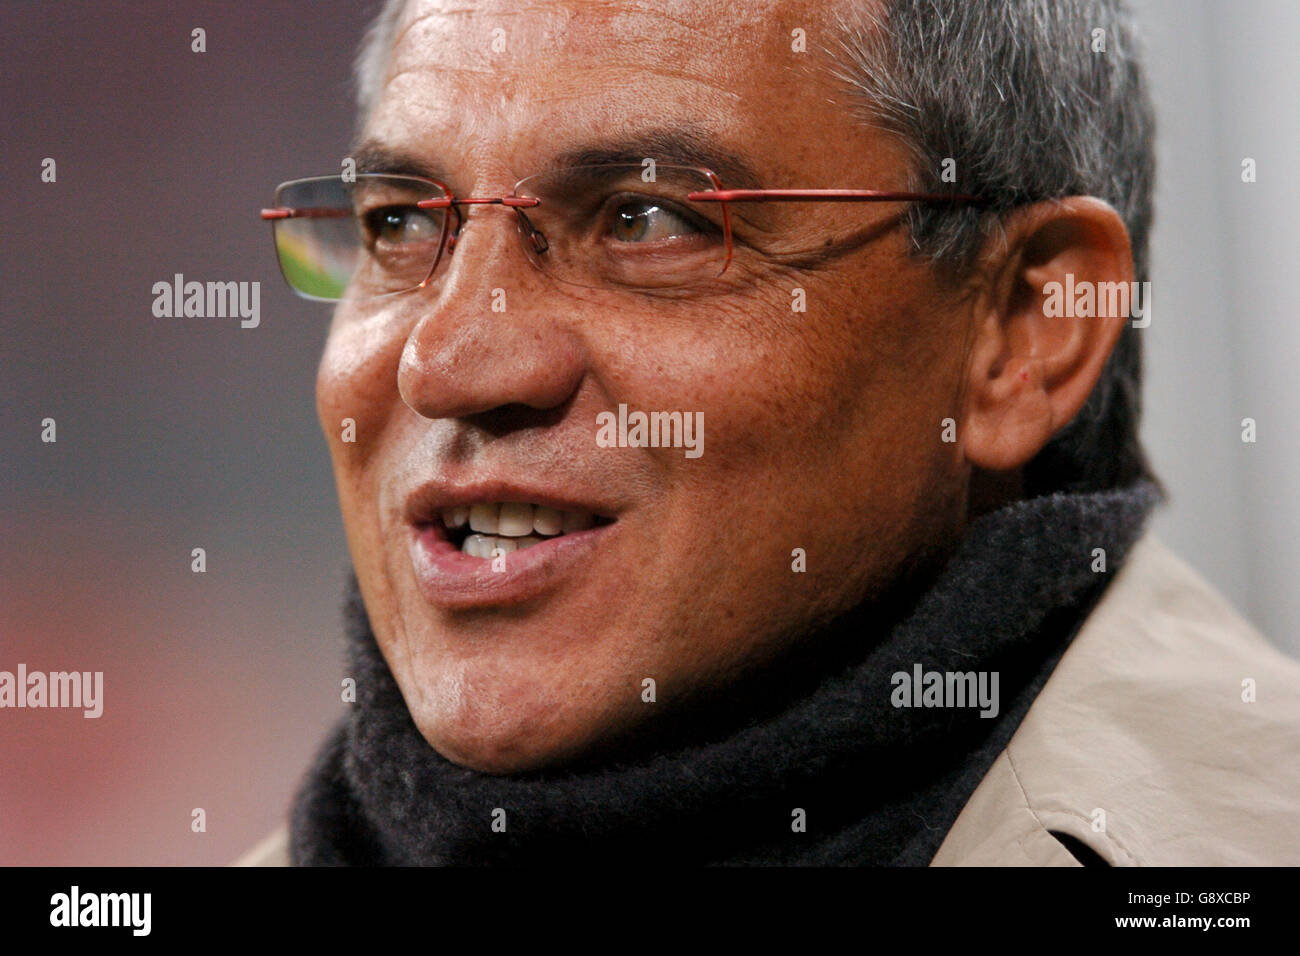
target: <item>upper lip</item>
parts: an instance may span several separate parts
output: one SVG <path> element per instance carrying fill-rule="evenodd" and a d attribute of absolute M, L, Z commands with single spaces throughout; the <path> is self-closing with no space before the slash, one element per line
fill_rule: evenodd
<path fill-rule="evenodd" d="M 407 495 L 405 506 L 405 517 L 409 524 L 420 526 L 436 523 L 445 509 L 482 503 L 516 502 L 540 505 L 563 511 L 580 511 L 607 518 L 614 518 L 617 510 L 610 502 L 601 500 L 598 496 L 526 485 L 520 482 L 490 479 L 464 483 L 433 480 L 420 485 Z"/>

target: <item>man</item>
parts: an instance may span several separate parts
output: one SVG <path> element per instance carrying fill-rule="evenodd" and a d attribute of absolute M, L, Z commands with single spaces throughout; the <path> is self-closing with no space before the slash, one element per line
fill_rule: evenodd
<path fill-rule="evenodd" d="M 299 292 L 338 303 L 316 390 L 359 586 L 350 603 L 354 709 L 324 747 L 294 804 L 291 823 L 246 862 L 442 864 L 647 860 L 663 864 L 1196 864 L 1300 862 L 1298 666 L 1275 651 L 1142 527 L 1159 494 L 1137 443 L 1139 356 L 1153 173 L 1151 120 L 1128 22 L 1111 1 L 774 0 L 742 4 L 476 0 L 468 5 L 393 0 L 374 23 L 358 63 L 362 129 L 344 176 L 285 184 L 269 210 L 286 278 Z"/>

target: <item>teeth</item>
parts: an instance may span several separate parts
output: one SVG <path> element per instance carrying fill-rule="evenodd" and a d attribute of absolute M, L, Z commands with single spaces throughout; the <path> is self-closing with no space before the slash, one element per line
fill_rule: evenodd
<path fill-rule="evenodd" d="M 455 529 L 465 526 L 468 520 L 470 511 L 469 506 L 459 506 L 442 510 L 441 514 L 441 518 L 445 527 L 449 529 Z"/>
<path fill-rule="evenodd" d="M 537 506 L 533 516 L 533 530 L 542 535 L 556 535 L 562 533 L 562 515 L 560 511 L 543 506 Z"/>
<path fill-rule="evenodd" d="M 471 506 L 469 514 L 469 526 L 474 531 L 489 534 L 497 533 L 499 526 L 500 506 L 496 504 L 476 504 Z"/>
<path fill-rule="evenodd" d="M 501 535 L 516 537 L 527 535 L 533 531 L 534 525 L 534 506 L 530 504 L 510 502 L 501 504 L 499 515 L 499 524 L 496 530 Z"/>
<path fill-rule="evenodd" d="M 497 548 L 503 554 L 508 554 L 540 543 L 544 539 L 534 536 L 529 536 L 514 538 L 490 535 L 470 534 L 462 545 L 461 552 L 471 557 L 490 559 L 497 557 Z"/>
<path fill-rule="evenodd" d="M 452 530 L 469 528 L 473 533 L 467 535 L 461 547 L 462 554 L 490 560 L 496 547 L 506 553 L 526 549 L 558 535 L 585 530 L 594 526 L 595 518 L 591 513 L 580 511 L 563 511 L 545 506 L 514 502 L 502 502 L 450 507 L 442 510 L 440 516 L 445 527 Z"/>

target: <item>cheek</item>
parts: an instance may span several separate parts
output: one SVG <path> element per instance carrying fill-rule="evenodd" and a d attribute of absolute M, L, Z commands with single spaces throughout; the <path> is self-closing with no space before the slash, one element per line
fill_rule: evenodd
<path fill-rule="evenodd" d="M 798 399 L 823 435 L 836 435 L 855 446 L 844 450 L 844 463 L 855 461 L 878 477 L 889 468 L 904 472 L 930 470 L 940 458 L 949 457 L 940 445 L 941 421 L 946 417 L 960 418 L 961 358 L 964 326 L 960 310 L 939 292 L 928 265 L 910 260 L 900 243 L 883 243 L 881 254 L 834 291 L 810 290 L 805 335 L 809 360 L 806 369 L 793 377 L 802 389 Z"/>
<path fill-rule="evenodd" d="M 926 509 L 929 493 L 950 469 L 951 445 L 940 444 L 942 418 L 957 417 L 960 343 L 958 314 L 941 305 L 923 270 L 894 261 L 863 271 L 858 282 L 819 282 L 813 277 L 801 276 L 807 310 L 793 311 L 790 289 L 779 282 L 765 284 L 772 292 L 753 295 L 699 319 L 698 331 L 671 324 L 672 334 L 658 337 L 651 362 L 641 352 L 641 374 L 626 388 L 631 406 L 704 412 L 704 456 L 687 461 L 679 450 L 658 449 L 665 472 L 678 490 L 662 519 L 687 534 L 716 576 L 770 574 L 776 587 L 797 585 L 788 571 L 791 547 L 818 548 L 821 566 L 851 566 L 860 579 L 880 569 L 857 567 L 868 558 L 882 565 L 902 557 L 928 529 L 917 524 L 917 508 Z M 721 571 L 715 568 L 720 552 L 730 556 Z"/>
<path fill-rule="evenodd" d="M 784 460 L 785 474 L 800 475 L 813 462 L 836 461 L 838 473 L 857 458 L 851 446 L 869 442 L 876 461 L 931 458 L 942 417 L 957 416 L 960 338 L 956 313 L 939 304 L 925 267 L 902 263 L 891 248 L 881 261 L 860 270 L 855 282 L 805 275 L 765 281 L 756 292 L 686 322 L 661 322 L 658 335 L 644 339 L 625 370 L 625 395 L 637 394 L 639 407 L 704 411 L 708 468 L 685 462 L 696 474 L 717 466 L 733 473 L 767 469 Z"/>
<path fill-rule="evenodd" d="M 317 370 L 316 399 L 318 419 L 329 446 L 340 479 L 362 467 L 374 454 L 388 420 L 402 405 L 397 389 L 397 371 L 404 338 L 390 331 L 379 321 L 351 321 L 341 313 L 335 319 Z"/>

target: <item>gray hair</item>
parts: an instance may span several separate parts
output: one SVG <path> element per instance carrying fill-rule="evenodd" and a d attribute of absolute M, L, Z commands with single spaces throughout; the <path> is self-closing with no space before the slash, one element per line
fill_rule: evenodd
<path fill-rule="evenodd" d="M 1105 199 L 1118 211 L 1129 232 L 1137 282 L 1147 281 L 1154 184 L 1154 119 L 1140 63 L 1133 23 L 1121 0 L 890 0 L 880 17 L 855 2 L 839 21 L 839 45 L 831 50 L 838 76 L 857 93 L 856 106 L 863 119 L 894 133 L 913 155 L 912 189 L 928 192 L 953 191 L 954 185 L 942 181 L 944 160 L 955 160 L 958 191 L 980 194 L 987 201 L 980 206 L 914 205 L 909 213 L 914 250 L 958 276 L 967 272 L 1006 212 L 1026 204 L 1081 194 Z M 1154 477 L 1139 443 L 1141 356 L 1139 329 L 1127 325 L 1085 406 L 1026 468 L 1026 492 L 1032 495 L 1057 490 L 1100 490 Z"/>
<path fill-rule="evenodd" d="M 1148 279 L 1148 243 L 1153 214 L 1154 120 L 1139 60 L 1135 29 L 1121 0 L 887 0 L 880 16 L 864 0 L 850 0 L 838 18 L 837 41 L 830 49 L 836 75 L 856 94 L 854 107 L 862 119 L 895 134 L 913 155 L 911 189 L 927 192 L 950 192 L 954 185 L 941 181 L 946 158 L 955 161 L 958 191 L 980 194 L 986 201 L 979 206 L 914 205 L 908 215 L 914 251 L 956 277 L 966 274 L 1005 213 L 1026 204 L 1075 195 L 1098 196 L 1116 208 L 1129 231 L 1137 281 Z M 1153 476 L 1139 442 L 1141 353 L 1138 330 L 1127 325 L 1084 408 L 1025 469 L 1026 493 L 1114 488 Z M 363 120 L 377 99 L 406 0 L 387 0 L 367 32 L 356 61 L 357 100 Z"/>
<path fill-rule="evenodd" d="M 386 74 L 391 53 L 396 40 L 397 27 L 407 0 L 385 0 L 384 4 L 365 32 L 354 65 L 354 80 L 358 110 L 358 127 L 363 124 L 378 100 Z"/>

